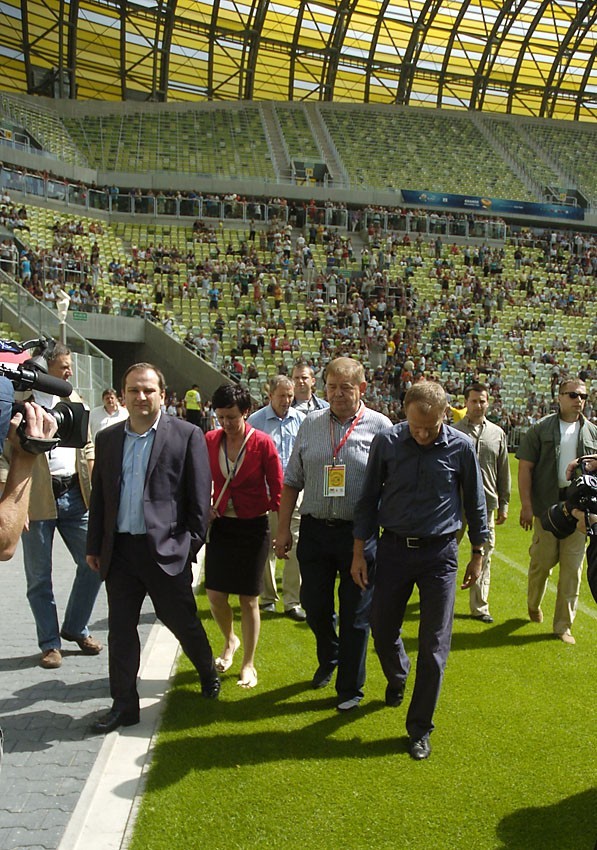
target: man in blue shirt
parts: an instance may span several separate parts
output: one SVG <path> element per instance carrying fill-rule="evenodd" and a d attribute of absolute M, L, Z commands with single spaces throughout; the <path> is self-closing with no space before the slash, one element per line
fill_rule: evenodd
<path fill-rule="evenodd" d="M 397 708 L 402 702 L 410 664 L 401 636 L 405 610 L 416 583 L 420 596 L 419 648 L 415 683 L 406 721 L 411 755 L 416 761 L 430 756 L 429 736 L 434 727 L 432 721 L 450 648 L 458 562 L 457 533 L 461 526 L 462 506 L 466 515 L 472 548 L 472 556 L 465 573 L 462 589 L 469 588 L 480 576 L 483 554 L 482 544 L 489 538 L 482 477 L 474 447 L 469 438 L 444 423 L 447 401 L 443 388 L 435 382 L 419 382 L 407 391 L 404 404 L 407 420 L 374 438 L 360 498 L 355 509 L 353 562 L 351 572 L 354 581 L 363 590 L 368 584 L 367 564 L 363 553 L 366 541 L 380 525 L 384 530 L 378 545 L 376 574 L 371 613 L 371 623 L 376 649 L 388 683 L 385 697 L 386 705 Z"/>
<path fill-rule="evenodd" d="M 161 414 L 165 393 L 165 380 L 161 371 L 150 363 L 136 363 L 124 373 L 122 389 L 129 419 L 98 433 L 87 539 L 87 564 L 106 581 L 109 618 L 109 673 L 112 708 L 92 725 L 94 732 L 105 733 L 139 722 L 139 697 L 137 682 L 140 660 L 140 644 L 137 630 L 141 608 L 147 594 L 151 598 L 157 616 L 175 636 L 198 672 L 203 696 L 210 699 L 218 698 L 220 685 L 211 648 L 197 612 L 192 586 L 191 562 L 205 541 L 211 502 L 211 476 L 204 436 L 201 429 L 183 420 Z"/>
<path fill-rule="evenodd" d="M 304 417 L 291 405 L 294 397 L 294 384 L 288 377 L 283 375 L 276 375 L 269 381 L 269 390 L 270 404 L 253 413 L 248 419 L 248 423 L 257 429 L 271 436 L 279 455 L 284 472 L 289 461 L 297 434 Z M 306 620 L 306 615 L 300 604 L 300 571 L 296 555 L 300 518 L 298 510 L 294 510 L 291 526 L 295 545 L 291 551 L 291 555 L 284 563 L 282 582 L 282 591 L 285 615 L 298 622 Z M 260 605 L 262 611 L 274 612 L 278 596 L 275 577 L 276 571 L 276 556 L 272 549 L 264 574 L 264 591 L 261 596 Z M 278 515 L 271 513 L 270 518 L 270 531 L 273 540 L 277 534 Z"/>

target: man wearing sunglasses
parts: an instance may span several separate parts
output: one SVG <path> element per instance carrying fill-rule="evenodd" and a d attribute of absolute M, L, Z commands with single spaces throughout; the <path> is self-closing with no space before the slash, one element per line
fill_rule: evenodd
<path fill-rule="evenodd" d="M 553 634 L 568 645 L 576 642 L 570 631 L 577 607 L 586 541 L 585 535 L 578 530 L 566 538 L 560 540 L 542 528 L 539 517 L 552 504 L 566 500 L 566 490 L 570 483 L 566 475 L 567 466 L 579 456 L 597 452 L 597 427 L 584 417 L 583 411 L 587 396 L 586 384 L 576 377 L 561 381 L 558 394 L 559 412 L 549 415 L 530 427 L 523 437 L 517 453 L 519 461 L 518 483 L 521 502 L 520 525 L 526 530 L 533 529 L 533 539 L 529 550 L 530 558 L 528 578 L 528 611 L 531 621 L 539 623 L 543 622 L 542 602 L 551 570 L 558 562 L 560 568 L 553 624 Z"/>

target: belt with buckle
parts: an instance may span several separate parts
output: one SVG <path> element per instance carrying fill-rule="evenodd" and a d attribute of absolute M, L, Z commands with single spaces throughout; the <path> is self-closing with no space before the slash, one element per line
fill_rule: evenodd
<path fill-rule="evenodd" d="M 390 530 L 385 529 L 383 534 L 388 534 L 398 542 L 402 543 L 409 549 L 417 549 L 435 545 L 440 545 L 451 540 L 454 540 L 456 535 L 453 533 L 443 535 L 426 537 L 408 537 L 402 536 Z"/>
<path fill-rule="evenodd" d="M 310 519 L 323 524 L 329 527 L 346 527 L 354 525 L 352 520 L 346 520 L 335 518 L 318 518 L 311 515 L 304 515 Z"/>
<path fill-rule="evenodd" d="M 74 473 L 73 475 L 65 476 L 52 476 L 51 479 L 53 493 L 55 499 L 59 498 L 71 489 L 74 483 L 78 482 L 78 474 Z"/>

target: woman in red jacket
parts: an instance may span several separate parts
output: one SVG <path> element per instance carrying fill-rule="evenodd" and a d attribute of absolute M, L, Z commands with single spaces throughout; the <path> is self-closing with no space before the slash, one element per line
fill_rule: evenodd
<path fill-rule="evenodd" d="M 241 643 L 234 631 L 232 609 L 229 603 L 229 593 L 238 594 L 241 611 L 241 628 L 244 650 L 238 685 L 252 689 L 257 683 L 257 673 L 253 662 L 260 629 L 259 596 L 263 588 L 263 572 L 271 543 L 267 514 L 269 510 L 278 511 L 283 475 L 278 454 L 272 439 L 266 434 L 247 425 L 246 420 L 251 408 L 250 393 L 240 385 L 222 385 L 213 393 L 212 404 L 221 428 L 207 433 L 206 437 L 214 486 L 213 491 L 212 522 L 206 547 L 205 570 L 205 585 L 213 616 L 224 636 L 224 649 L 215 662 L 219 673 L 228 670 Z"/>

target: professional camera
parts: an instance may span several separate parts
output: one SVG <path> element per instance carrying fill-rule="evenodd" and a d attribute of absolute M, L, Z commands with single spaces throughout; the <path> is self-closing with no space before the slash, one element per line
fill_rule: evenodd
<path fill-rule="evenodd" d="M 575 531 L 578 519 L 572 515 L 572 510 L 577 509 L 585 513 L 587 532 L 591 536 L 596 533 L 591 527 L 589 514 L 597 514 L 597 476 L 586 472 L 584 468 L 584 464 L 581 458 L 579 466 L 582 473 L 571 482 L 566 494 L 566 500 L 561 504 L 552 505 L 541 517 L 541 522 L 543 529 L 550 532 L 558 539 L 564 539 Z"/>
<path fill-rule="evenodd" d="M 44 356 L 54 345 L 53 341 L 45 336 L 41 338 L 22 343 L 11 340 L 0 340 L 0 353 L 21 354 L 28 349 L 37 348 L 39 355 L 20 364 L 0 363 L 0 451 L 8 433 L 10 421 L 15 412 L 23 412 L 23 403 L 14 401 L 14 391 L 24 392 L 33 389 L 52 395 L 56 395 L 62 398 L 70 396 L 73 391 L 72 385 L 68 382 L 47 374 L 47 364 Z M 53 408 L 43 408 L 56 419 L 58 429 L 52 445 L 49 441 L 44 451 L 50 450 L 59 441 L 60 447 L 83 448 L 88 440 L 88 430 L 89 410 L 84 403 L 60 400 Z M 25 422 L 23 421 L 17 430 L 21 443 L 29 452 L 34 450 L 25 434 Z"/>

